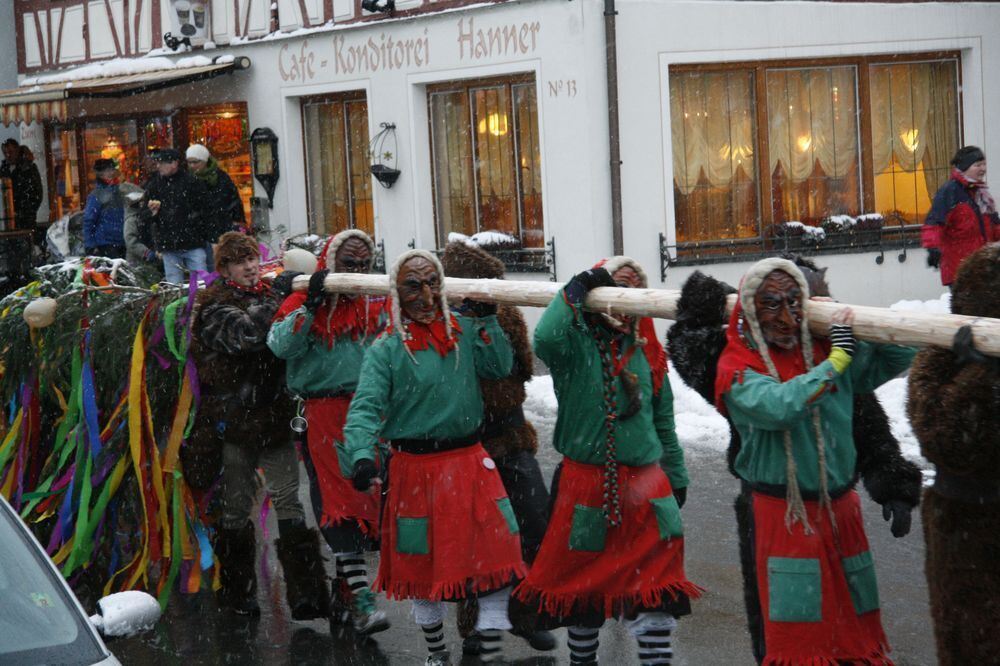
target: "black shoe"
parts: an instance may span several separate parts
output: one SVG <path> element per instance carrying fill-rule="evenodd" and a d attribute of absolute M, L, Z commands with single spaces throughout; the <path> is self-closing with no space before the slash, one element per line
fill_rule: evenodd
<path fill-rule="evenodd" d="M 537 629 L 524 631 L 524 630 L 511 629 L 510 633 L 524 639 L 534 650 L 545 652 L 553 650 L 557 647 L 557 642 L 554 636 L 550 631 Z"/>
<path fill-rule="evenodd" d="M 474 632 L 462 640 L 463 644 L 462 653 L 466 656 L 479 656 L 482 651 L 482 643 L 478 632 Z"/>

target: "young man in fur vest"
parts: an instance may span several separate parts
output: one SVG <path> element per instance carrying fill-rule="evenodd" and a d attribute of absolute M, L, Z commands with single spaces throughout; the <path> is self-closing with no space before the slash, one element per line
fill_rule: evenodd
<path fill-rule="evenodd" d="M 309 427 L 303 456 L 309 476 L 313 506 L 323 535 L 334 554 L 337 577 L 334 582 L 335 605 L 339 600 L 342 584 L 350 590 L 350 610 L 355 630 L 359 635 L 368 635 L 389 629 L 389 623 L 384 612 L 376 608 L 374 594 L 370 588 L 363 552 L 378 550 L 380 499 L 378 493 L 360 492 L 341 474 L 336 447 L 344 441 L 343 430 L 349 406 L 358 382 L 362 361 L 368 348 L 386 325 L 386 298 L 327 294 L 323 284 L 331 266 L 336 273 L 369 273 L 375 257 L 375 246 L 370 237 L 362 231 L 354 229 L 341 232 L 330 238 L 310 279 L 308 291 L 290 294 L 280 307 L 267 339 L 268 345 L 275 355 L 286 361 L 286 377 L 289 390 L 304 402 L 303 413 Z M 332 615 L 331 622 L 338 622 L 340 618 Z"/>
<path fill-rule="evenodd" d="M 926 543 L 926 573 L 940 665 L 995 664 L 1000 657 L 1000 633 L 996 630 L 1000 612 L 1000 358 L 983 356 L 974 349 L 970 329 L 966 326 L 957 333 L 953 351 L 929 347 L 917 355 L 910 373 L 908 414 L 923 454 L 937 468 L 933 485 L 925 491 L 922 516 Z M 1000 244 L 991 244 L 973 253 L 960 266 L 953 286 L 952 313 L 970 316 L 1000 318 Z"/>
<path fill-rule="evenodd" d="M 535 351 L 551 371 L 558 402 L 558 416 L 553 445 L 564 456 L 553 481 L 553 508 L 547 532 L 529 575 L 515 591 L 515 597 L 538 607 L 547 625 L 568 627 L 571 664 L 596 664 L 600 628 L 608 618 L 621 619 L 638 642 L 642 664 L 670 664 L 672 657 L 671 635 L 678 617 L 690 613 L 690 599 L 701 592 L 684 574 L 684 542 L 681 516 L 688 480 L 682 452 L 674 428 L 673 397 L 667 377 L 667 359 L 650 320 L 583 311 L 583 304 L 593 287 L 645 288 L 645 271 L 632 259 L 617 255 L 574 277 L 549 305 L 535 329 Z"/>
<path fill-rule="evenodd" d="M 909 533 L 911 512 L 919 502 L 922 478 L 920 469 L 902 456 L 899 443 L 892 434 L 888 417 L 874 393 L 856 393 L 853 407 L 853 437 L 857 455 L 853 485 L 861 480 L 873 501 L 883 506 L 883 514 L 891 523 L 892 534 L 898 538 Z M 716 367 L 726 341 L 726 297 L 735 291 L 732 287 L 696 270 L 684 284 L 678 304 L 676 320 L 667 335 L 671 361 L 683 380 L 709 403 L 714 403 Z M 765 654 L 763 627 L 753 554 L 752 489 L 744 482 L 734 502 L 737 523 L 747 620 L 755 660 L 760 664 Z M 825 279 L 826 269 L 803 257 L 787 256 L 804 272 L 811 295 L 829 297 L 830 291 Z M 730 472 L 738 478 L 734 465 L 741 448 L 740 437 L 727 416 L 730 428 L 730 443 L 726 454 Z"/>
<path fill-rule="evenodd" d="M 844 662 L 888 663 L 888 645 L 881 623 L 874 565 L 861 518 L 860 501 L 853 487 L 858 452 L 852 438 L 853 394 L 869 392 L 907 368 L 914 352 L 910 348 L 855 342 L 852 331 L 853 311 L 845 307 L 833 315 L 829 338 L 814 337 L 810 331 L 806 309 L 810 288 L 801 270 L 791 261 L 774 258 L 759 261 L 745 274 L 726 333 L 727 344 L 718 362 L 715 390 L 715 406 L 728 414 L 743 443 L 733 463 L 736 472 L 750 488 L 753 526 L 753 566 L 756 571 L 765 650 L 763 665 L 780 666 L 805 663 L 832 664 Z"/>
<path fill-rule="evenodd" d="M 533 354 L 524 317 L 516 306 L 500 305 L 497 312 L 498 323 L 511 343 L 514 354 L 513 370 L 506 378 L 480 380 L 484 404 L 484 418 L 482 430 L 482 445 L 495 462 L 508 494 L 519 527 L 524 561 L 530 566 L 538 552 L 547 524 L 549 495 L 535 455 L 538 445 L 537 434 L 532 424 L 526 420 L 522 406 L 526 398 L 525 383 L 531 380 L 533 372 Z M 474 279 L 502 279 L 506 270 L 503 262 L 471 241 L 456 241 L 448 244 L 441 259 L 447 277 Z M 534 649 L 546 651 L 555 649 L 555 639 L 549 631 L 535 628 L 535 613 L 515 600 L 509 609 L 514 633 L 526 639 Z M 473 599 L 460 614 L 459 630 L 465 637 L 463 649 L 464 654 L 478 654 L 480 647 L 478 637 L 463 630 L 474 624 L 477 609 Z M 456 310 L 460 313 L 469 307 L 464 303 Z M 471 616 L 468 622 L 462 622 L 466 612 Z"/>
<path fill-rule="evenodd" d="M 479 429 L 484 416 L 479 378 L 499 379 L 510 375 L 513 359 L 509 341 L 497 322 L 495 305 L 471 302 L 466 315 L 453 315 L 448 311 L 442 265 L 432 253 L 415 249 L 398 257 L 390 272 L 391 327 L 367 350 L 344 430 L 343 465 L 359 490 L 367 490 L 378 475 L 378 439 L 391 443 L 388 489 L 381 532 L 381 562 L 375 586 L 395 599 L 412 598 L 414 619 L 421 626 L 429 652 L 427 664 L 447 664 L 449 659 L 443 637 L 444 601 L 454 601 L 478 594 L 480 610 L 476 628 L 482 640 L 481 660 L 499 659 L 502 631 L 511 630 L 507 609 L 511 581 L 525 574 L 516 520 L 495 463 L 480 444 Z"/>
<path fill-rule="evenodd" d="M 329 592 L 319 550 L 318 533 L 306 527 L 303 509 L 297 495 L 299 485 L 298 458 L 286 424 L 293 407 L 283 387 L 284 366 L 265 345 L 266 338 L 279 303 L 269 284 L 260 280 L 258 244 L 252 237 L 229 231 L 219 239 L 215 264 L 221 277 L 197 295 L 198 310 L 193 326 L 193 347 L 202 390 L 196 428 L 183 461 L 184 474 L 194 488 L 207 488 L 218 468 L 212 452 L 221 450 L 223 472 L 221 493 L 222 516 L 215 546 L 221 564 L 219 604 L 241 614 L 259 615 L 255 566 L 256 540 L 251 514 L 259 495 L 258 467 L 264 471 L 265 485 L 277 515 L 279 534 L 275 547 L 285 575 L 287 597 L 293 620 L 325 618 L 328 614 Z"/>

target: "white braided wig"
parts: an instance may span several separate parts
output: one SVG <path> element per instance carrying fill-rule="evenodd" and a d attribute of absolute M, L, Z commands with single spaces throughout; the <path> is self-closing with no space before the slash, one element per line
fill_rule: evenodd
<path fill-rule="evenodd" d="M 769 274 L 774 271 L 782 271 L 794 279 L 802 292 L 803 314 L 800 326 L 800 349 L 807 371 L 814 367 L 812 335 L 809 329 L 807 313 L 804 304 L 809 298 L 809 287 L 805 277 L 797 265 L 789 260 L 778 258 L 769 258 L 757 262 L 746 272 L 740 287 L 739 297 L 750 339 L 760 354 L 771 376 L 780 382 L 780 377 L 771 357 L 759 323 L 754 301 L 756 293 Z M 806 533 L 812 532 L 797 480 L 797 469 L 792 450 L 791 433 L 785 430 L 783 439 L 785 448 L 787 485 L 786 498 L 788 504 L 785 520 L 788 530 L 796 522 L 801 522 Z M 818 410 L 812 406 L 809 410 L 815 434 L 819 469 L 818 474 L 820 485 L 820 505 L 825 508 L 835 531 L 836 527 L 829 495 L 825 445 Z"/>

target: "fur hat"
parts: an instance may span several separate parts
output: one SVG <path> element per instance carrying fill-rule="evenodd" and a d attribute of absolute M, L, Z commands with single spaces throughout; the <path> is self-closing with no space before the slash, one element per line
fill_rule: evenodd
<path fill-rule="evenodd" d="M 366 233 L 358 229 L 349 229 L 340 232 L 330 238 L 322 254 L 323 267 L 328 268 L 332 271 L 335 265 L 335 258 L 338 251 L 347 240 L 354 238 L 361 240 L 366 244 L 370 252 L 369 263 L 369 271 L 375 259 L 376 248 L 372 238 Z"/>
<path fill-rule="evenodd" d="M 440 307 L 443 314 L 448 338 L 452 338 L 451 325 L 445 285 L 445 273 L 441 263 L 433 253 L 420 249 L 414 249 L 405 252 L 397 258 L 390 270 L 389 279 L 389 285 L 391 301 L 391 307 L 390 314 L 392 327 L 404 341 L 409 339 L 409 334 L 402 322 L 402 316 L 397 285 L 398 274 L 402 266 L 411 259 L 420 257 L 427 260 L 434 266 L 441 282 L 440 295 Z"/>
<path fill-rule="evenodd" d="M 983 317 L 1000 318 L 1000 291 L 997 287 L 1000 283 L 1000 243 L 992 243 L 981 248 L 969 256 L 961 263 L 954 283 L 950 310 L 955 314 Z"/>
<path fill-rule="evenodd" d="M 231 263 L 238 263 L 249 257 L 260 257 L 260 249 L 255 239 L 241 232 L 229 231 L 219 237 L 218 244 L 214 252 L 215 265 L 217 270 Z"/>
<path fill-rule="evenodd" d="M 208 162 L 211 157 L 210 151 L 203 145 L 198 143 L 189 145 L 186 151 L 186 159 L 196 160 L 204 162 Z"/>
<path fill-rule="evenodd" d="M 116 169 L 117 165 L 113 159 L 101 158 L 94 161 L 93 168 L 93 172 L 102 172 Z"/>
<path fill-rule="evenodd" d="M 455 241 L 448 243 L 442 256 L 441 261 L 445 274 L 450 277 L 473 279 L 502 279 L 506 270 L 503 262 L 478 246 L 462 241 Z"/>

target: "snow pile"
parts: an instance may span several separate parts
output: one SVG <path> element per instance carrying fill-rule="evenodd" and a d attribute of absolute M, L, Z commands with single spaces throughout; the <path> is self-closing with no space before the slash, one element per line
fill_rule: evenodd
<path fill-rule="evenodd" d="M 518 239 L 506 233 L 492 230 L 487 230 L 476 233 L 471 236 L 456 232 L 450 232 L 448 235 L 448 242 L 462 242 L 470 246 L 491 248 L 502 247 L 517 247 L 521 244 Z"/>
<path fill-rule="evenodd" d="M 891 305 L 889 309 L 896 311 L 909 311 L 924 312 L 938 314 L 951 314 L 950 305 L 951 295 L 949 291 L 941 295 L 938 299 L 926 301 L 912 300 L 901 300 Z"/>
<path fill-rule="evenodd" d="M 233 56 L 223 57 L 214 60 L 200 55 L 181 58 L 175 61 L 165 57 L 119 58 L 80 67 L 49 75 L 25 78 L 21 84 L 21 88 L 30 86 L 118 76 L 131 75 L 164 70 L 177 70 L 232 62 Z"/>

